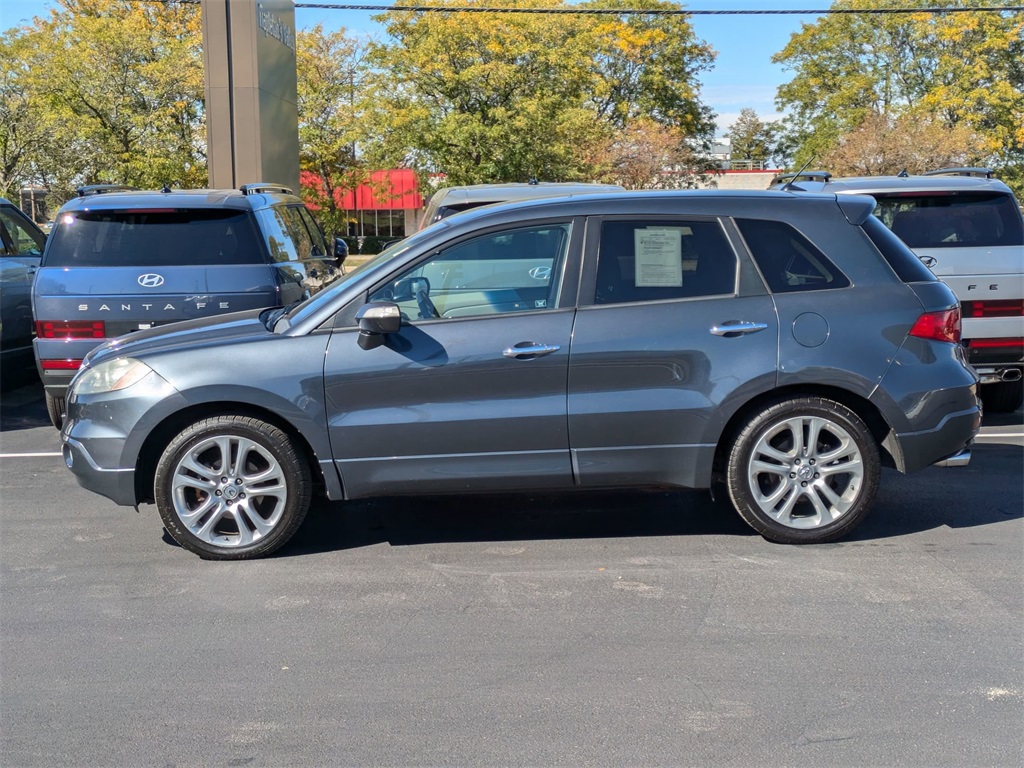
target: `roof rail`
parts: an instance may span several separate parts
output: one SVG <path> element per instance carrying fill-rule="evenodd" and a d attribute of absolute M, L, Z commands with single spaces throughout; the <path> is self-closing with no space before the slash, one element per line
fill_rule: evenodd
<path fill-rule="evenodd" d="M 811 181 L 816 181 L 827 182 L 831 179 L 832 174 L 826 171 L 820 170 L 814 170 L 810 171 L 803 171 L 795 173 L 788 173 L 775 176 L 771 181 L 769 187 L 784 182 L 793 182 L 801 179 Z"/>
<path fill-rule="evenodd" d="M 76 188 L 76 194 L 80 197 L 114 192 L 129 191 L 138 191 L 138 188 L 130 186 L 117 184 L 96 184 L 94 185 L 86 185 Z"/>
<path fill-rule="evenodd" d="M 277 192 L 285 194 L 294 195 L 293 189 L 278 183 L 266 182 L 258 182 L 241 186 L 240 191 L 245 195 L 269 192 Z"/>
<path fill-rule="evenodd" d="M 959 176 L 980 177 L 990 179 L 994 177 L 994 172 L 991 168 L 977 167 L 955 167 L 953 168 L 947 168 L 939 169 L 927 172 L 921 175 L 928 176 Z"/>

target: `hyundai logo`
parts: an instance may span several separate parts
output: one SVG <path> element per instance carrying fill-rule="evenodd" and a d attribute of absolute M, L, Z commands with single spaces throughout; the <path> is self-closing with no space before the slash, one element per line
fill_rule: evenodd
<path fill-rule="evenodd" d="M 551 271 L 551 267 L 547 266 L 536 266 L 529 270 L 528 273 L 532 279 L 541 280 L 547 281 L 550 277 Z"/>
<path fill-rule="evenodd" d="M 163 276 L 153 273 L 148 273 L 139 276 L 138 280 L 139 286 L 150 288 L 155 288 L 163 285 L 165 281 Z"/>

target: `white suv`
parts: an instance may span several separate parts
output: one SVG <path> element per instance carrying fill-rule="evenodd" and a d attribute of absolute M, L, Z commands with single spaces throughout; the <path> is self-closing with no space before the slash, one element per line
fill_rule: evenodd
<path fill-rule="evenodd" d="M 987 411 L 1008 413 L 1021 407 L 1024 396 L 1021 373 L 1024 368 L 1024 219 L 1010 189 L 985 168 L 950 168 L 919 175 L 835 178 L 820 170 L 776 177 L 772 188 L 872 195 L 878 204 L 874 214 L 907 244 L 941 280 L 948 284 L 960 300 L 963 314 L 963 337 L 969 362 L 975 367 L 982 381 L 981 395 Z"/>

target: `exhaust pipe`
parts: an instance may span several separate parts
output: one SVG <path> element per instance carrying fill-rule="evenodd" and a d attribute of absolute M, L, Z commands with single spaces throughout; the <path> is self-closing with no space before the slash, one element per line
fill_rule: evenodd
<path fill-rule="evenodd" d="M 1001 381 L 1010 382 L 1019 381 L 1022 377 L 1022 373 L 1021 369 L 1015 368 L 1007 368 L 1002 371 Z"/>
<path fill-rule="evenodd" d="M 934 466 L 941 467 L 964 467 L 968 465 L 971 458 L 971 451 L 969 447 L 966 447 L 959 452 L 945 459 L 935 463 Z"/>

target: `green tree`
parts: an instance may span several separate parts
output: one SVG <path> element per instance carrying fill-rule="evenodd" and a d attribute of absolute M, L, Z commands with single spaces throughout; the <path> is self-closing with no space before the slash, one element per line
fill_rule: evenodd
<path fill-rule="evenodd" d="M 777 154 L 778 129 L 774 124 L 761 121 L 754 109 L 744 108 L 737 119 L 730 127 L 727 136 L 731 141 L 731 156 L 733 160 L 748 160 L 758 163 L 765 163 Z"/>
<path fill-rule="evenodd" d="M 13 78 L 24 95 L 25 119 L 35 121 L 49 132 L 45 148 L 34 153 L 27 165 L 36 181 L 48 184 L 57 198 L 68 195 L 73 184 L 110 181 L 151 188 L 168 183 L 179 186 L 205 186 L 206 178 L 201 20 L 199 5 L 183 4 L 171 6 L 125 0 L 61 0 L 46 18 L 36 18 L 33 25 L 15 31 L 7 38 L 18 56 L 12 60 L 4 59 L 2 81 Z"/>
<path fill-rule="evenodd" d="M 1023 175 L 1024 155 L 1024 13 L 975 11 L 954 13 L 928 12 L 905 14 L 832 14 L 804 26 L 773 59 L 794 72 L 794 78 L 777 90 L 778 106 L 791 112 L 801 143 L 796 162 L 825 154 L 873 113 L 896 119 L 905 116 L 927 121 L 936 120 L 949 127 L 963 125 L 979 137 L 984 158 L 1008 174 Z M 835 0 L 833 8 L 872 10 L 891 6 L 888 0 Z M 933 7 L 963 8 L 971 4 L 966 0 L 911 0 L 906 4 Z M 1012 5 L 1008 0 L 995 0 L 987 5 Z"/>
<path fill-rule="evenodd" d="M 586 158 L 596 158 L 615 134 L 640 117 L 680 130 L 683 137 L 706 142 L 711 133 L 710 111 L 700 102 L 695 74 L 710 64 L 714 53 L 696 37 L 682 17 L 558 15 L 459 12 L 464 0 L 429 0 L 430 4 L 452 9 L 448 12 L 392 12 L 375 17 L 385 24 L 390 40 L 373 46 L 371 56 L 379 71 L 373 122 L 379 134 L 367 147 L 380 164 L 403 162 L 423 170 L 445 173 L 450 184 L 529 180 L 584 180 L 594 178 L 597 168 Z M 677 8 L 674 4 L 657 0 L 596 0 L 594 7 Z M 549 0 L 517 0 L 516 7 L 552 7 Z"/>
<path fill-rule="evenodd" d="M 321 224 L 330 232 L 343 233 L 347 231 L 346 212 L 340 209 L 337 200 L 343 193 L 367 182 L 369 170 L 361 160 L 357 149 L 369 126 L 364 116 L 370 68 L 366 58 L 366 45 L 363 41 L 349 37 L 344 29 L 325 34 L 321 24 L 297 34 L 296 47 L 297 52 L 300 165 L 303 181 L 302 195 L 316 211 Z"/>

